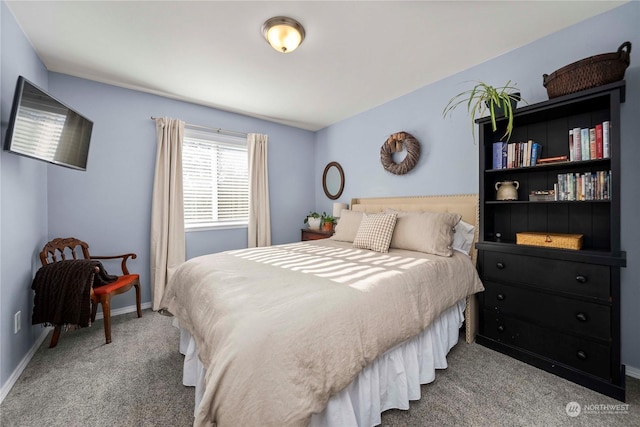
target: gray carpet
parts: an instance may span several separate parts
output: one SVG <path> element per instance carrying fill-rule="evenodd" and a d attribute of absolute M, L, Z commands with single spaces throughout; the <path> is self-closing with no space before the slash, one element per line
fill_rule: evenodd
<path fill-rule="evenodd" d="M 0 422 L 2 426 L 188 426 L 192 423 L 194 390 L 181 385 L 182 356 L 177 352 L 178 331 L 170 326 L 172 320 L 145 309 L 141 320 L 132 313 L 112 318 L 113 343 L 105 346 L 102 320 L 88 328 L 63 334 L 56 349 L 48 349 L 49 339 L 44 342 L 0 407 Z M 621 403 L 478 345 L 468 345 L 461 341 L 449 354 L 449 368 L 438 372 L 434 383 L 422 387 L 422 400 L 412 403 L 409 411 L 391 410 L 383 414 L 382 426 L 640 426 L 640 380 L 627 377 L 628 410 L 607 414 L 602 405 Z M 582 411 L 577 417 L 569 417 L 564 409 L 570 401 L 580 403 Z"/>

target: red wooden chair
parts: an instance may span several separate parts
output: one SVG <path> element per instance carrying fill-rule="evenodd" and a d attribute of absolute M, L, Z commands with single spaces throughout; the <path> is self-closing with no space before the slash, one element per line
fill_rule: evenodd
<path fill-rule="evenodd" d="M 43 266 L 57 261 L 64 260 L 71 254 L 72 259 L 76 259 L 80 256 L 85 259 L 100 260 L 116 259 L 121 258 L 122 275 L 118 276 L 117 280 L 104 286 L 91 289 L 91 299 L 92 303 L 91 322 L 95 321 L 98 304 L 101 304 L 104 317 L 104 327 L 106 343 L 111 344 L 110 301 L 113 296 L 126 292 L 135 286 L 136 296 L 137 316 L 142 318 L 139 274 L 130 274 L 127 268 L 126 263 L 129 258 L 134 259 L 138 256 L 133 253 L 111 256 L 93 256 L 89 254 L 88 244 L 75 238 L 56 238 L 46 244 L 40 253 L 40 259 Z M 55 327 L 49 348 L 56 347 L 61 331 L 61 324 Z M 81 254 L 77 253 L 79 247 Z"/>

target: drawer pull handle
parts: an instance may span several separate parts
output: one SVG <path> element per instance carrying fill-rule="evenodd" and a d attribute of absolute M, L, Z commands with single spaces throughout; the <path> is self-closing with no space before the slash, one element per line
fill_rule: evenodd
<path fill-rule="evenodd" d="M 580 321 L 583 322 L 587 321 L 587 315 L 581 312 L 576 314 L 576 318 Z"/>
<path fill-rule="evenodd" d="M 505 268 L 505 264 L 502 262 L 497 262 L 496 265 L 497 269 L 501 270 Z"/>
<path fill-rule="evenodd" d="M 503 325 L 498 325 L 497 328 L 498 332 L 504 332 L 505 328 Z"/>
<path fill-rule="evenodd" d="M 582 275 L 577 275 L 576 277 L 576 281 L 578 281 L 580 283 L 586 283 L 587 281 L 587 277 Z"/>
<path fill-rule="evenodd" d="M 582 360 L 586 360 L 588 358 L 587 353 L 581 350 L 579 350 L 576 355 L 578 359 Z"/>
<path fill-rule="evenodd" d="M 505 295 L 501 293 L 498 293 L 496 297 L 497 297 L 497 300 L 501 301 L 505 300 Z"/>

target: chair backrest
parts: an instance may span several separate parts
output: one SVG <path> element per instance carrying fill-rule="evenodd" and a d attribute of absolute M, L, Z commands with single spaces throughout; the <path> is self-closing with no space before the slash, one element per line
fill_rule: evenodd
<path fill-rule="evenodd" d="M 76 238 L 56 238 L 45 245 L 40 253 L 40 259 L 43 266 L 55 262 L 68 259 L 69 256 L 72 259 L 76 259 L 80 256 L 85 259 L 90 259 L 88 244 Z M 82 252 L 79 255 L 78 251 Z"/>

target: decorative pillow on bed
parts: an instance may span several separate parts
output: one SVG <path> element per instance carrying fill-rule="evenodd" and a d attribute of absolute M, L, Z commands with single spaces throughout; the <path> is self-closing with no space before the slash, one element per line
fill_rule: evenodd
<path fill-rule="evenodd" d="M 341 215 L 335 228 L 335 234 L 329 239 L 340 241 L 353 242 L 358 231 L 363 216 L 363 212 L 354 211 L 345 209 L 341 211 Z"/>
<path fill-rule="evenodd" d="M 388 252 L 389 246 L 393 235 L 397 217 L 396 213 L 380 213 L 378 214 L 364 214 L 353 243 L 354 247 L 364 249 L 368 249 L 379 252 L 384 253 Z"/>
<path fill-rule="evenodd" d="M 403 249 L 433 254 L 443 256 L 452 256 L 452 249 L 454 234 L 454 228 L 461 218 L 459 214 L 452 213 L 430 212 L 409 212 L 397 211 L 398 217 L 394 233 L 390 245 L 391 248 Z"/>
<path fill-rule="evenodd" d="M 475 232 L 475 227 L 461 220 L 455 227 L 454 230 L 453 249 L 457 250 L 468 255 L 469 255 L 472 248 Z"/>

